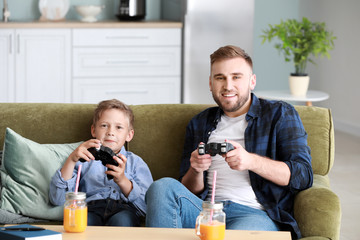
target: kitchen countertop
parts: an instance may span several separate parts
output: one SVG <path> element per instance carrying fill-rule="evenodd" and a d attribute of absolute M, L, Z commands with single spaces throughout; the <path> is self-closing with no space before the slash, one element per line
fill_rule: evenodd
<path fill-rule="evenodd" d="M 87 23 L 79 21 L 43 21 L 21 22 L 0 22 L 0 29 L 11 28 L 182 28 L 182 22 L 175 22 L 162 20 L 156 21 L 120 21 L 114 20 L 112 21 L 100 21 L 92 23 Z"/>

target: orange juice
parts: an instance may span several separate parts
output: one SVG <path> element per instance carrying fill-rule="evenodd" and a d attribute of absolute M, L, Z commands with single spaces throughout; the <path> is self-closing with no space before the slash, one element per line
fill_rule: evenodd
<path fill-rule="evenodd" d="M 69 206 L 64 208 L 64 218 L 63 222 L 64 228 L 66 232 L 84 232 L 87 226 L 87 207 Z"/>
<path fill-rule="evenodd" d="M 217 221 L 213 221 L 212 223 L 206 223 L 200 224 L 200 239 L 203 240 L 223 240 L 225 236 L 225 224 Z"/>

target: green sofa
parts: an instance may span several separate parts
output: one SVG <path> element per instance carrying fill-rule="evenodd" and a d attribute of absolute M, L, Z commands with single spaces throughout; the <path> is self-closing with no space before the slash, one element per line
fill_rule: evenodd
<path fill-rule="evenodd" d="M 340 202 L 338 196 L 330 190 L 328 174 L 334 162 L 334 131 L 330 109 L 316 107 L 296 106 L 308 134 L 308 143 L 311 148 L 313 170 L 315 175 L 313 187 L 299 193 L 295 199 L 294 213 L 300 227 L 304 239 L 339 239 L 341 215 Z M 128 144 L 127 148 L 142 157 L 149 166 L 155 180 L 164 177 L 178 177 L 180 162 L 184 141 L 186 125 L 193 116 L 210 105 L 180 104 L 162 105 L 131 105 L 135 115 L 135 135 L 132 141 Z M 72 143 L 89 139 L 93 112 L 95 105 L 91 104 L 55 104 L 33 103 L 0 103 L 0 150 L 4 143 L 5 129 L 8 127 L 23 137 L 41 144 L 57 144 Z M 5 166 L 1 166 L 2 176 L 2 184 L 7 186 L 8 180 L 3 173 L 7 171 Z M 47 167 L 35 166 L 40 169 L 40 175 L 46 175 Z M 10 197 L 15 198 L 20 197 L 17 192 L 10 189 Z M 17 168 L 26 170 L 30 165 L 18 164 Z M 11 210 L 18 214 L 26 215 L 27 211 Z M 0 207 L 9 206 L 1 198 Z M 45 159 L 47 166 L 52 163 L 52 159 Z M 38 176 L 34 176 L 34 181 L 42 179 Z M 47 195 L 43 194 L 43 198 L 47 201 Z M 33 201 L 24 197 L 23 201 Z M 11 206 L 13 199 L 8 200 Z M 30 190 L 37 192 L 36 188 Z"/>

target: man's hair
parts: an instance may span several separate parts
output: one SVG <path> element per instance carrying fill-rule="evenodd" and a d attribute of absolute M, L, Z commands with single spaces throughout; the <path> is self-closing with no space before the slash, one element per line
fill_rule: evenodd
<path fill-rule="evenodd" d="M 113 99 L 109 100 L 105 100 L 100 102 L 95 110 L 93 118 L 93 126 L 95 126 L 102 114 L 105 110 L 113 109 L 117 109 L 121 111 L 128 117 L 129 121 L 129 128 L 132 129 L 133 129 L 134 120 L 134 116 L 133 112 L 128 105 L 116 99 Z"/>
<path fill-rule="evenodd" d="M 228 46 L 221 47 L 215 51 L 215 52 L 210 55 L 211 64 L 212 66 L 214 62 L 232 58 L 239 57 L 243 58 L 249 65 L 251 68 L 252 70 L 253 66 L 252 60 L 251 57 L 241 48 L 236 46 L 230 45 L 226 45 Z"/>

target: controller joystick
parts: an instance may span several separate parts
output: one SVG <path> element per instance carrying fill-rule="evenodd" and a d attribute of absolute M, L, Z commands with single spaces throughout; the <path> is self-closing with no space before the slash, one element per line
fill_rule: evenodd
<path fill-rule="evenodd" d="M 210 154 L 211 156 L 215 156 L 217 154 L 221 155 L 226 153 L 232 150 L 234 150 L 234 148 L 232 144 L 227 142 L 222 142 L 224 143 L 207 143 L 209 144 L 200 143 L 198 149 L 199 155 Z"/>
<path fill-rule="evenodd" d="M 100 148 L 97 148 L 93 147 L 88 149 L 89 152 L 94 156 L 95 160 L 100 160 L 105 167 L 107 163 L 115 166 L 117 166 L 119 165 L 117 161 L 113 159 L 113 156 L 115 156 L 115 153 L 108 147 L 101 145 Z M 108 180 L 113 179 L 113 176 L 111 175 L 107 175 Z M 80 158 L 79 161 L 82 162 L 86 162 L 86 160 L 82 158 Z M 112 169 L 107 169 L 110 170 Z"/>

